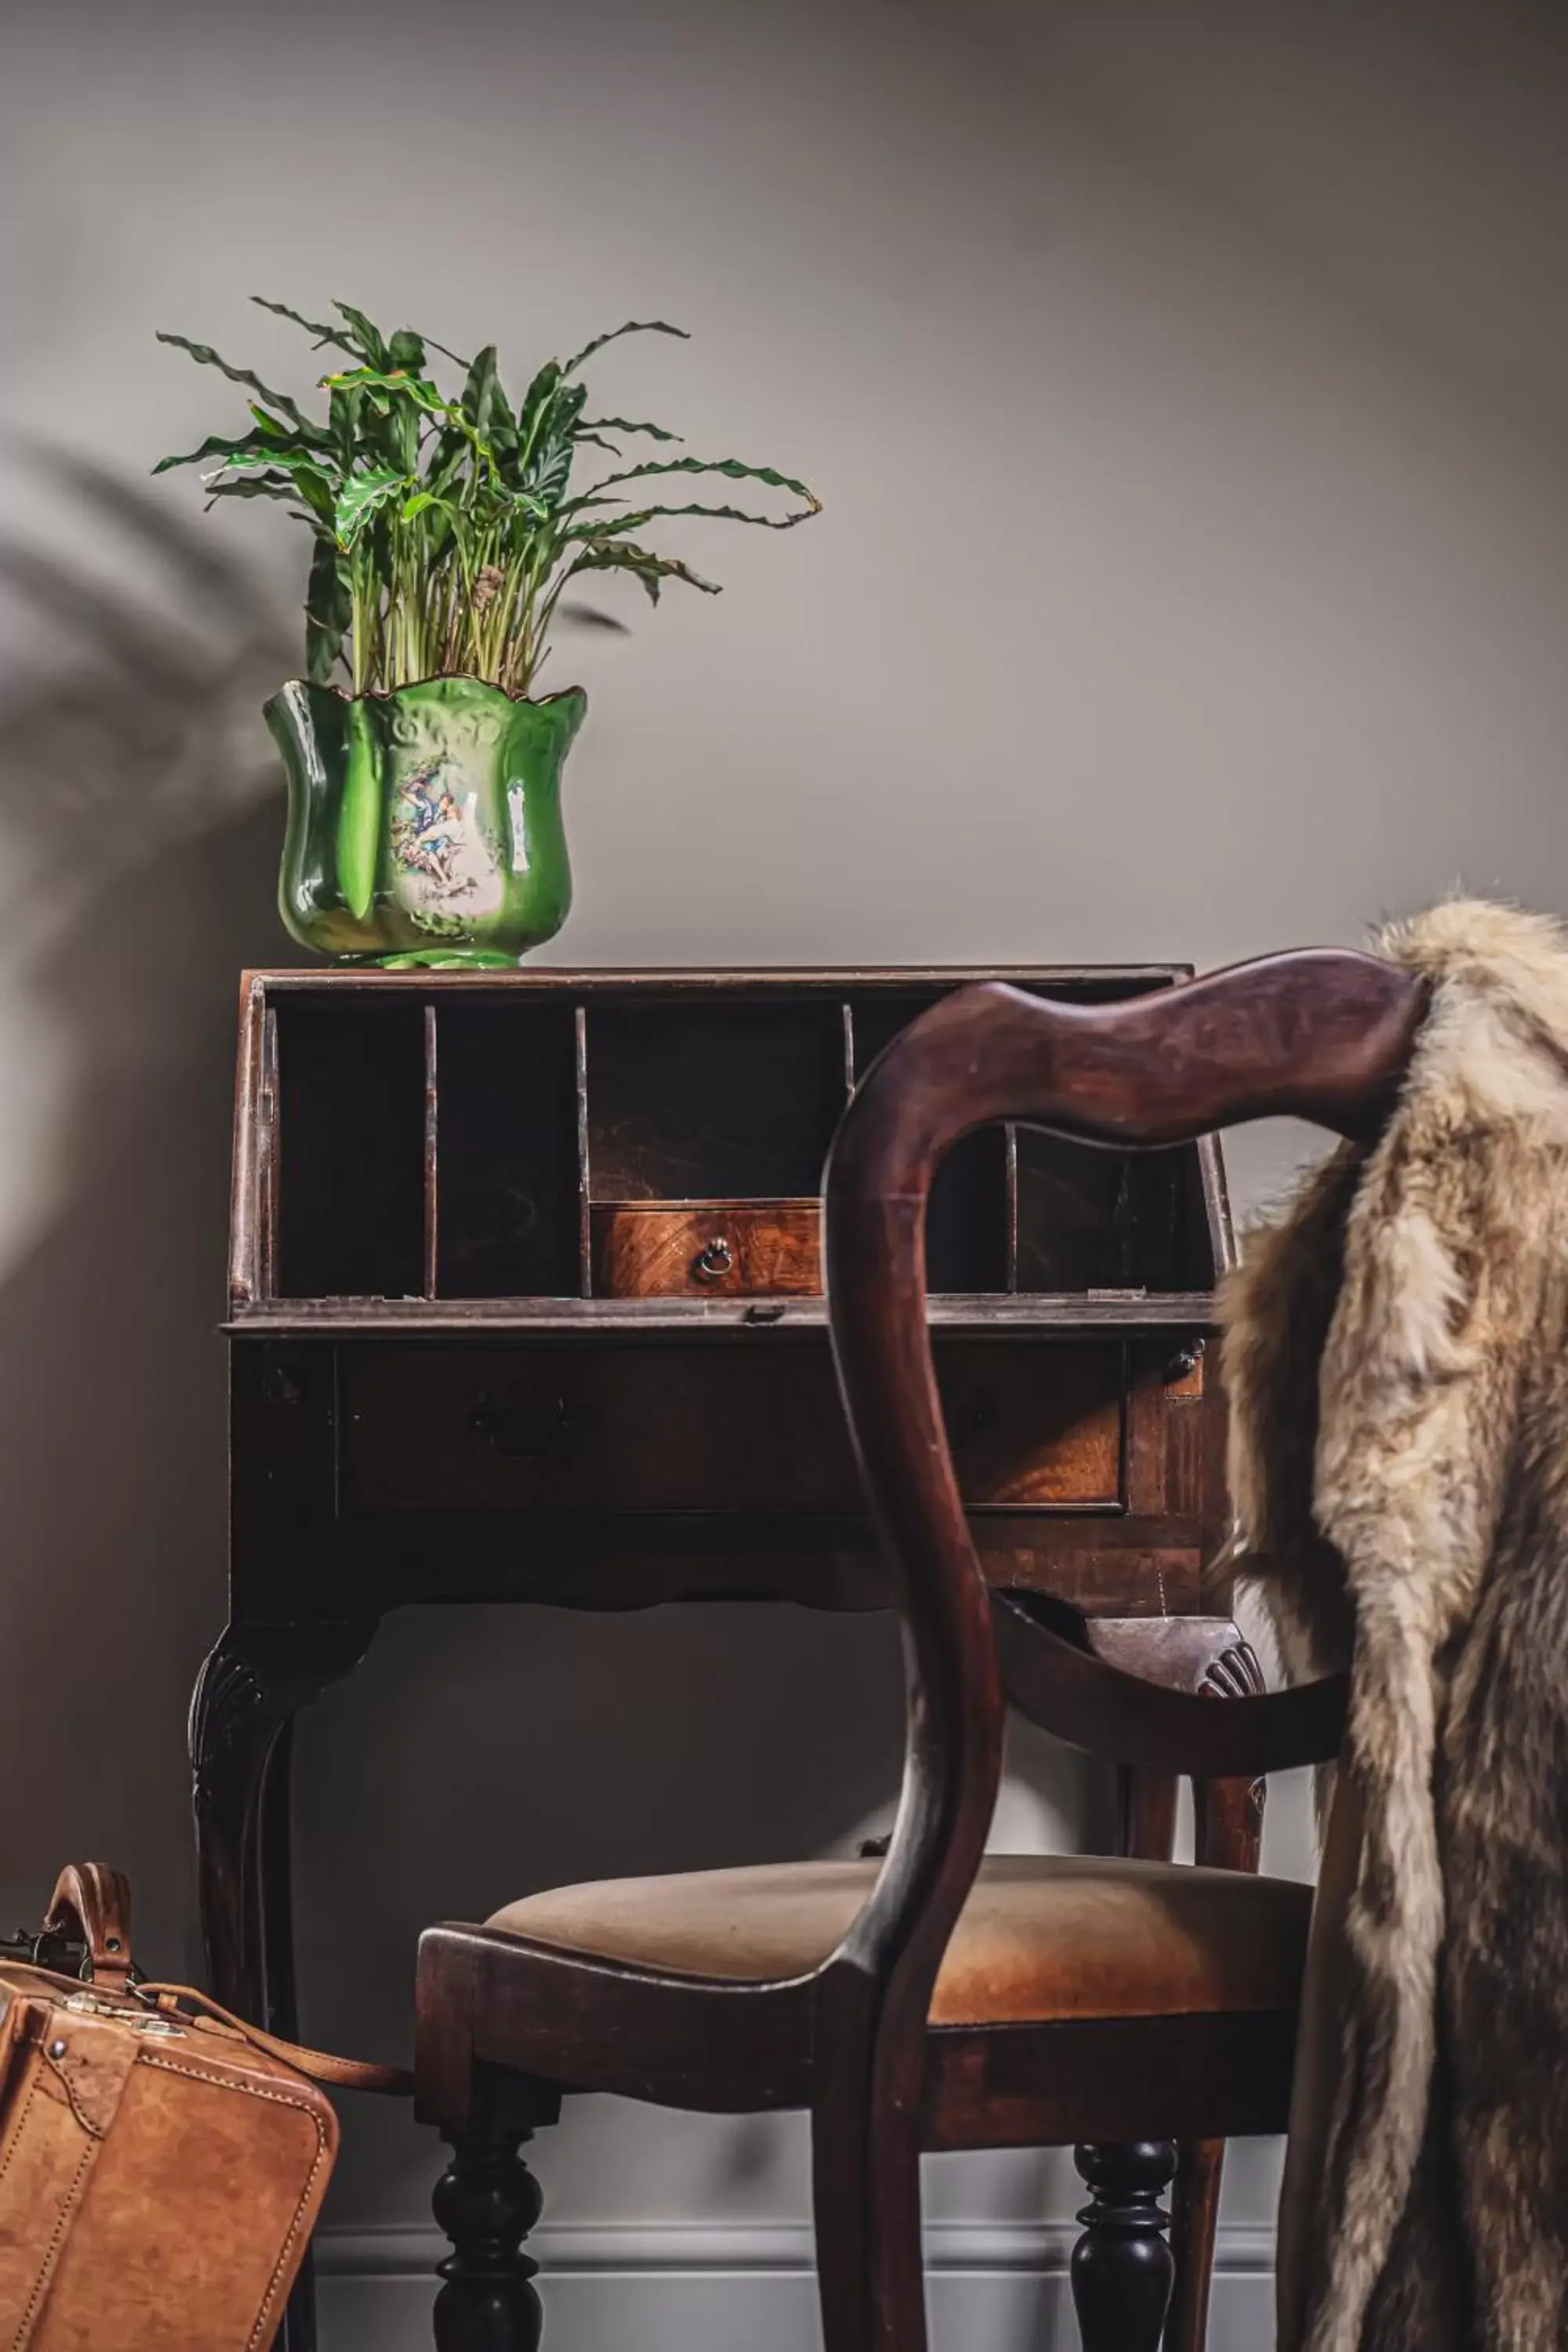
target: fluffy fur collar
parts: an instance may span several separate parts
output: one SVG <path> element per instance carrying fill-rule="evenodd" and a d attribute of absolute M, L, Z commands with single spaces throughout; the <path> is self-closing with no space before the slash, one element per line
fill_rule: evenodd
<path fill-rule="evenodd" d="M 1373 1150 L 1343 1146 L 1310 1176 L 1283 1218 L 1254 1237 L 1226 1299 L 1225 1367 L 1233 1411 L 1231 1470 L 1242 1553 L 1273 1613 L 1287 1672 L 1298 1679 L 1353 1660 L 1352 1711 L 1342 1771 L 1361 1819 L 1360 1861 L 1339 1931 L 1345 1990 L 1300 2063 L 1328 2072 L 1331 2094 L 1312 2179 L 1287 2189 L 1315 2203 L 1304 2275 L 1282 2296 L 1280 2352 L 1562 2352 L 1568 2340 L 1568 2093 L 1542 2104 L 1542 2081 L 1568 2059 L 1568 934 L 1551 920 L 1495 906 L 1456 900 L 1382 935 L 1377 949 L 1427 980 L 1430 1004 L 1394 1116 Z"/>

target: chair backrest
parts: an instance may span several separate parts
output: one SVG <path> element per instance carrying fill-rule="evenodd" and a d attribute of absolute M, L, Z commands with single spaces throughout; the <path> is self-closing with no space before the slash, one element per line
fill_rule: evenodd
<path fill-rule="evenodd" d="M 879 1975 L 907 1963 L 916 2006 L 919 1979 L 933 1972 L 983 1853 L 1000 1775 L 1003 1709 L 990 1600 L 963 1509 L 933 1373 L 925 1308 L 924 1218 L 931 1179 L 945 1151 L 973 1128 L 1005 1119 L 1115 1148 L 1171 1146 L 1222 1127 L 1269 1116 L 1295 1115 L 1358 1139 L 1374 1137 L 1395 1097 L 1423 1013 L 1423 983 L 1388 962 L 1353 952 L 1310 950 L 1258 961 L 1135 999 L 1089 1007 L 1048 1002 L 998 982 L 959 990 L 900 1033 L 869 1070 L 840 1122 L 825 1183 L 825 1255 L 830 1319 L 840 1384 L 869 1501 L 897 1571 L 910 1689 L 903 1798 L 886 1870 L 853 1941 Z M 1279 1704 L 1238 1699 L 1223 1711 Z M 1159 1694 L 1188 1709 L 1202 1703 Z"/>

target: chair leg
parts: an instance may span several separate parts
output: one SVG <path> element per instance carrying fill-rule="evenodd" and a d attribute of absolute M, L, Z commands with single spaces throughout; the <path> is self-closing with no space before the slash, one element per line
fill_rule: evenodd
<path fill-rule="evenodd" d="M 516 2076 L 479 2080 L 467 2126 L 443 2133 L 454 2153 L 432 2197 L 434 2215 L 454 2251 L 437 2268 L 443 2283 L 433 2309 L 436 2352 L 537 2352 L 542 2329 L 542 2307 L 532 2282 L 539 2267 L 521 2248 L 539 2220 L 542 2201 L 540 2189 L 517 2151 L 539 2126 L 554 2122 L 559 2115 L 560 2095 L 550 2085 Z"/>
<path fill-rule="evenodd" d="M 1141 2142 L 1079 2147 L 1074 2152 L 1077 2168 L 1091 2192 L 1089 2205 L 1078 2215 L 1085 2230 L 1073 2252 L 1069 2273 L 1084 2352 L 1158 2352 L 1172 2293 L 1174 2263 L 1165 2236 L 1167 2219 L 1158 2201 L 1175 2168 L 1175 2148 L 1172 2142 Z"/>
<path fill-rule="evenodd" d="M 1175 2263 L 1175 2284 L 1163 2352 L 1205 2352 L 1225 2142 L 1217 2140 L 1182 2145 L 1172 2198 L 1172 2242 Z M 1266 1793 L 1266 1782 L 1243 1779 L 1194 1782 L 1194 1861 L 1208 1866 L 1256 1873 L 1258 1868 Z M 1245 1690 L 1261 1689 L 1263 1678 L 1249 1650 L 1244 1661 L 1229 1660 Z"/>
<path fill-rule="evenodd" d="M 877 2129 L 837 2108 L 813 2117 L 814 2209 L 824 2352 L 927 2352 L 918 2147 L 905 2130 Z"/>
<path fill-rule="evenodd" d="M 1183 2143 L 1179 2150 L 1175 2180 L 1171 2200 L 1174 2287 L 1163 2343 L 1163 2352 L 1205 2352 L 1215 2254 L 1215 2228 L 1226 2145 L 1224 2140 Z"/>

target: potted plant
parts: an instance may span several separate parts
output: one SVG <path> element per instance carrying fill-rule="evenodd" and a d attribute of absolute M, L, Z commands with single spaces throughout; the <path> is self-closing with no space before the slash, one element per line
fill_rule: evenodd
<path fill-rule="evenodd" d="M 494 346 L 468 363 L 407 328 L 385 336 L 360 311 L 340 302 L 329 325 L 254 297 L 341 356 L 343 365 L 323 376 L 324 419 L 187 337 L 160 336 L 249 393 L 249 428 L 214 437 L 153 469 L 205 464 L 208 497 L 283 500 L 315 540 L 306 600 L 306 669 L 265 707 L 288 773 L 289 814 L 279 896 L 283 921 L 297 940 L 325 953 L 395 965 L 509 964 L 558 930 L 570 905 L 571 881 L 559 800 L 563 763 L 586 709 L 581 689 L 535 695 L 563 589 L 583 573 L 625 572 L 656 602 L 667 579 L 713 593 L 717 585 L 642 540 L 646 526 L 668 516 L 701 515 L 784 530 L 819 510 L 807 487 L 766 467 L 663 453 L 577 481 L 577 459 L 591 449 L 620 461 L 624 436 L 676 444 L 666 427 L 623 417 L 585 417 L 584 364 L 620 335 L 683 332 L 663 321 L 632 321 L 540 368 L 515 407 L 500 381 Z M 773 517 L 725 504 L 638 504 L 651 478 L 715 476 L 760 483 L 803 501 Z M 433 352 L 463 372 L 460 391 L 449 396 L 429 373 Z"/>

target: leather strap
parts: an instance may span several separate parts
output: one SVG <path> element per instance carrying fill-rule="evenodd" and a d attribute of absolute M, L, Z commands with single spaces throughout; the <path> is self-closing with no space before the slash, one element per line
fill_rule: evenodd
<path fill-rule="evenodd" d="M 130 1884 L 122 1874 L 99 1863 L 68 1864 L 59 1874 L 44 1924 L 45 1935 L 68 1935 L 73 1925 L 79 1928 L 88 1955 L 85 1971 L 94 1983 L 110 1992 L 125 1991 L 132 1968 Z"/>
<path fill-rule="evenodd" d="M 258 2051 L 277 2058 L 311 2080 L 335 2088 L 368 2091 L 403 2097 L 413 2094 L 413 2074 L 407 2070 L 388 2064 L 348 2059 L 297 2045 L 243 2021 L 215 2001 L 187 1987 L 145 1981 L 133 1988 L 134 1997 L 165 2012 L 201 2018 Z"/>
<path fill-rule="evenodd" d="M 0 1963 L 0 2016 L 5 2013 L 4 1994 L 43 1995 L 80 2004 L 100 1998 L 114 2013 L 131 2020 L 148 2009 L 204 2022 L 216 2036 L 237 2041 L 276 2059 L 309 2079 L 331 2087 L 368 2091 L 396 2096 L 412 2095 L 414 2077 L 408 2070 L 387 2064 L 347 2059 L 297 2045 L 246 2022 L 192 1988 L 178 1985 L 142 1982 L 116 1994 L 88 1987 L 79 1979 L 32 1965 Z"/>
<path fill-rule="evenodd" d="M 412 2095 L 413 2074 L 399 2067 L 342 2058 L 293 2044 L 248 2023 L 192 1988 L 161 1983 L 131 1983 L 131 1890 L 125 1876 L 106 1865 L 91 1862 L 68 1864 L 59 1874 L 45 1923 L 46 1935 L 68 1935 L 74 1925 L 88 1950 L 82 1976 L 105 1996 L 201 2019 L 321 2084 L 400 2096 Z M 81 1986 L 49 1970 L 28 1969 L 19 1972 L 30 1977 L 49 1977 L 76 1994 Z"/>

